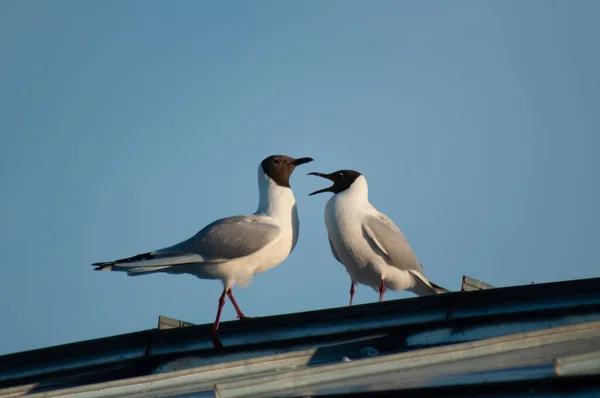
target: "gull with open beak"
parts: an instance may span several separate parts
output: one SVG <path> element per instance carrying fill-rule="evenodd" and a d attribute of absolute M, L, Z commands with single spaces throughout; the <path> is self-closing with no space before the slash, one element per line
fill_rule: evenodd
<path fill-rule="evenodd" d="M 340 170 L 329 174 L 314 172 L 308 174 L 328 179 L 334 182 L 332 186 L 313 192 L 308 196 L 330 191 L 334 194 L 326 204 L 324 217 L 331 251 L 336 260 L 344 265 L 351 279 L 350 300 L 351 306 L 354 293 L 354 285 L 358 283 L 369 286 L 379 293 L 380 303 L 387 288 L 395 291 L 408 290 L 420 296 L 447 292 L 449 291 L 431 282 L 425 276 L 422 267 L 404 235 L 394 222 L 369 203 L 367 179 L 360 173 L 353 170 Z"/>

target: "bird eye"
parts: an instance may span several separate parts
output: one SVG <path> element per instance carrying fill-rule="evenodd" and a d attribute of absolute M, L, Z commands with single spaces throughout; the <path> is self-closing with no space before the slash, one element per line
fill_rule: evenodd
<path fill-rule="evenodd" d="M 343 172 L 339 172 L 338 174 L 341 179 L 345 178 L 344 177 L 344 173 Z"/>
<path fill-rule="evenodd" d="M 279 164 L 281 161 L 281 159 L 277 157 L 273 159 L 273 162 L 277 164 Z"/>

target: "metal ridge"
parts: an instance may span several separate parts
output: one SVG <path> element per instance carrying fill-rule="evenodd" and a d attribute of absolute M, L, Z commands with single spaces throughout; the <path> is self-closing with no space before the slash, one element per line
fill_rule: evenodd
<path fill-rule="evenodd" d="M 356 338 L 385 334 L 394 328 L 425 329 L 439 328 L 445 324 L 467 321 L 480 323 L 490 318 L 497 317 L 510 320 L 525 318 L 531 320 L 549 313 L 562 313 L 566 310 L 572 313 L 589 311 L 590 306 L 600 311 L 600 278 L 576 280 L 463 292 L 455 292 L 433 296 L 419 297 L 297 313 L 223 322 L 220 331 L 221 339 L 226 348 L 222 353 L 213 350 L 210 335 L 212 324 L 207 324 L 162 330 L 154 329 L 11 354 L 0 356 L 0 387 L 12 385 L 63 372 L 70 372 L 117 364 L 125 366 L 136 361 L 162 357 L 167 358 L 193 354 L 202 356 L 216 362 L 222 361 L 239 352 L 269 348 L 282 349 L 296 345 L 319 345 Z"/>

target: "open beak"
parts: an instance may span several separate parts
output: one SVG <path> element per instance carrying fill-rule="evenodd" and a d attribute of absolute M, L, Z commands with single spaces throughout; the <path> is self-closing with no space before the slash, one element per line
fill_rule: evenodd
<path fill-rule="evenodd" d="M 312 162 L 313 160 L 312 158 L 308 157 L 304 157 L 302 158 L 294 159 L 291 163 L 292 165 L 297 166 L 307 163 Z"/>
<path fill-rule="evenodd" d="M 308 175 L 313 175 L 328 179 L 332 181 L 334 180 L 330 174 L 326 174 L 315 172 L 310 172 L 312 173 L 308 173 Z M 332 192 L 333 185 L 330 187 L 315 191 L 309 194 L 309 196 L 325 192 Z"/>

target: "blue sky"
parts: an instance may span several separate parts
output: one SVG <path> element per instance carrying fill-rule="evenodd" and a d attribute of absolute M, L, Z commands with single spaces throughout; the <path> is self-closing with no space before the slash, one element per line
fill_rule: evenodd
<path fill-rule="evenodd" d="M 314 157 L 314 162 L 298 168 L 291 180 L 300 211 L 301 231 L 298 246 L 286 261 L 234 293 L 243 311 L 252 317 L 344 306 L 348 302 L 349 276 L 329 252 L 322 212 L 329 195 L 306 196 L 325 182 L 306 173 L 351 168 L 362 172 L 368 178 L 371 202 L 394 220 L 406 234 L 430 279 L 452 290 L 459 289 L 463 273 L 499 286 L 595 277 L 600 275 L 598 188 L 600 107 L 598 1 L 345 1 L 161 2 L 152 0 L 87 2 L 64 0 L 51 2 L 6 0 L 0 3 L 0 168 L 2 187 L 0 198 L 0 317 L 6 324 L 1 328 L 0 354 L 154 328 L 159 314 L 197 323 L 213 323 L 222 284 L 186 276 L 159 275 L 131 278 L 119 273 L 93 272 L 90 263 L 132 255 L 179 242 L 219 217 L 255 212 L 257 204 L 256 168 L 261 159 L 273 153 Z M 377 293 L 359 285 L 355 303 L 377 301 Z M 410 293 L 389 292 L 385 299 L 415 297 Z M 236 318 L 229 302 L 224 309 L 224 321 Z"/>

